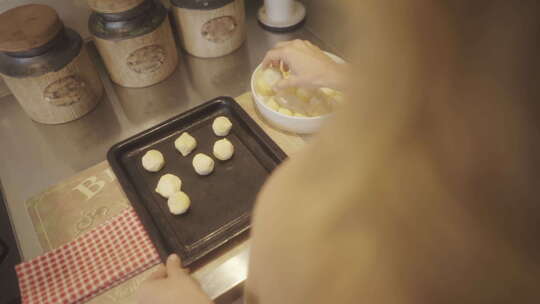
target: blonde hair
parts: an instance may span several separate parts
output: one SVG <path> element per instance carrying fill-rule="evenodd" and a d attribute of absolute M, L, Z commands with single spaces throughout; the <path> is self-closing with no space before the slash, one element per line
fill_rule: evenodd
<path fill-rule="evenodd" d="M 310 147 L 278 170 L 263 190 L 255 213 L 248 297 L 248 303 L 458 303 L 462 304 L 537 303 L 540 278 L 540 220 L 539 111 L 537 91 L 539 11 L 537 1 L 393 1 L 364 0 L 335 2 L 345 8 L 353 26 L 346 31 L 351 45 L 346 53 L 353 62 L 355 72 L 350 78 L 349 103 L 312 142 Z"/>
<path fill-rule="evenodd" d="M 536 289 L 540 281 L 540 113 L 538 90 L 540 22 L 540 4 L 536 1 L 393 1 L 358 1 L 351 4 L 358 15 L 349 53 L 356 64 L 356 75 L 351 77 L 355 87 L 350 96 L 351 106 L 327 133 L 333 142 L 337 131 L 356 144 L 346 150 L 374 164 L 370 173 L 370 185 L 356 203 L 377 200 L 378 207 L 351 204 L 342 217 L 349 218 L 353 214 L 387 212 L 383 217 L 368 220 L 383 234 L 387 231 L 387 260 L 394 262 L 392 274 L 399 276 L 407 294 L 421 303 L 531 303 L 539 301 Z M 389 224 L 384 218 L 396 221 Z"/>

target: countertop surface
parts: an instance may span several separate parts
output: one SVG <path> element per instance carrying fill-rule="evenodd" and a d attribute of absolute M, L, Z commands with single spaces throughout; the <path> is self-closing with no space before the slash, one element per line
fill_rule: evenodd
<path fill-rule="evenodd" d="M 10 213 L 24 260 L 33 258 L 43 253 L 30 218 L 24 205 L 28 199 L 78 172 L 103 161 L 109 148 L 116 143 L 217 96 L 238 96 L 249 90 L 249 82 L 252 72 L 262 59 L 266 51 L 279 41 L 295 39 L 307 39 L 324 48 L 323 43 L 305 28 L 286 34 L 274 34 L 263 30 L 256 22 L 256 11 L 263 1 L 246 1 L 247 11 L 247 40 L 240 49 L 229 55 L 213 59 L 203 59 L 194 57 L 182 52 L 179 67 L 168 79 L 152 87 L 137 89 L 124 88 L 112 83 L 93 45 L 89 44 L 90 53 L 99 70 L 107 94 L 94 111 L 79 120 L 61 125 L 42 125 L 34 122 L 28 118 L 13 96 L 0 98 L 0 178 L 4 187 Z M 236 260 L 228 262 L 247 267 L 248 253 L 241 252 Z M 219 282 L 217 275 L 207 276 L 216 282 L 215 290 L 225 290 L 229 287 Z"/>

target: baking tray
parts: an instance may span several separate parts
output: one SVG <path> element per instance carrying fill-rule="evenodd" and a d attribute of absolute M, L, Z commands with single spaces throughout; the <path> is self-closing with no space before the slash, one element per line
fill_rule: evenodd
<path fill-rule="evenodd" d="M 123 189 L 147 230 L 163 261 L 171 253 L 176 253 L 181 257 L 183 266 L 188 266 L 249 228 L 251 212 L 258 192 L 269 175 L 287 156 L 231 97 L 219 97 L 113 146 L 108 153 L 108 160 Z M 179 176 L 182 181 L 182 190 L 190 196 L 192 203 L 191 207 L 185 215 L 175 216 L 169 213 L 166 200 L 157 194 L 154 190 L 160 177 L 167 172 Z M 213 157 L 212 148 L 215 141 L 221 138 L 214 134 L 211 126 L 215 117 L 222 116 L 228 117 L 234 125 L 228 137 L 235 147 L 235 153 L 232 159 L 222 162 Z M 141 158 L 149 149 L 157 149 L 163 153 L 166 163 L 163 169 L 156 173 L 151 173 L 144 170 L 141 163 Z M 198 153 L 205 153 L 215 159 L 215 171 L 209 176 L 198 176 L 192 166 L 193 156 Z M 185 158 L 174 148 L 174 141 L 185 130 L 194 136 L 198 143 L 197 149 Z"/>
<path fill-rule="evenodd" d="M 7 202 L 3 196 L 1 182 L 0 185 L 0 283 L 1 281 L 0 303 L 12 304 L 21 303 L 17 277 L 16 275 L 15 266 L 21 262 L 21 257 L 19 249 L 11 222 L 8 210 Z"/>

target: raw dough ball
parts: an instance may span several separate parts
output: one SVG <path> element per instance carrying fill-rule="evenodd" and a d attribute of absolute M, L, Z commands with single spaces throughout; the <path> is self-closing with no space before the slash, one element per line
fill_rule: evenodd
<path fill-rule="evenodd" d="M 325 87 L 319 89 L 325 94 L 331 97 L 339 93 L 338 91 L 328 88 L 323 88 Z"/>
<path fill-rule="evenodd" d="M 293 112 L 290 110 L 286 108 L 280 107 L 282 108 L 279 108 L 278 112 L 285 115 L 292 116 L 293 116 Z"/>
<path fill-rule="evenodd" d="M 213 147 L 213 153 L 216 158 L 222 161 L 224 161 L 228 160 L 233 156 L 234 152 L 234 147 L 232 143 L 227 139 L 222 139 L 217 141 L 216 141 Z"/>
<path fill-rule="evenodd" d="M 310 99 L 309 105 L 307 109 L 308 114 L 311 116 L 315 117 L 324 115 L 329 114 L 332 110 L 332 109 L 329 103 L 321 96 L 315 96 Z"/>
<path fill-rule="evenodd" d="M 180 191 L 182 183 L 180 179 L 176 176 L 171 174 L 166 174 L 161 177 L 155 190 L 156 192 L 165 198 L 168 198 L 173 194 Z"/>
<path fill-rule="evenodd" d="M 278 70 L 273 68 L 269 68 L 259 72 L 256 81 L 256 88 L 259 93 L 263 95 L 270 96 L 275 94 L 273 88 L 275 84 L 283 78 L 282 73 Z"/>
<path fill-rule="evenodd" d="M 197 143 L 196 139 L 187 132 L 183 132 L 180 137 L 176 139 L 175 144 L 174 142 L 175 147 L 184 157 L 188 155 L 197 147 Z"/>
<path fill-rule="evenodd" d="M 279 104 L 275 101 L 274 97 L 270 97 L 272 98 L 269 98 L 266 104 L 266 105 L 272 109 L 272 110 L 277 111 L 279 110 Z"/>
<path fill-rule="evenodd" d="M 165 163 L 164 157 L 163 157 L 162 153 L 157 150 L 150 150 L 146 152 L 142 158 L 142 165 L 144 169 L 150 172 L 156 172 L 162 169 Z"/>
<path fill-rule="evenodd" d="M 205 154 L 200 153 L 196 155 L 195 156 L 192 163 L 195 170 L 199 175 L 208 175 L 213 172 L 214 166 L 214 160 Z"/>
<path fill-rule="evenodd" d="M 307 89 L 303 88 L 298 88 L 296 91 L 296 96 L 305 102 L 308 102 L 309 100 L 313 95 L 313 94 L 312 90 Z"/>
<path fill-rule="evenodd" d="M 334 99 L 338 105 L 344 103 L 344 97 L 343 93 L 338 92 L 338 93 L 333 96 Z"/>
<path fill-rule="evenodd" d="M 184 214 L 189 208 L 191 204 L 190 198 L 189 197 L 186 193 L 179 191 L 180 192 L 176 192 L 170 196 L 167 202 L 169 210 L 172 214 L 177 215 Z"/>
<path fill-rule="evenodd" d="M 227 117 L 221 116 L 215 119 L 212 126 L 214 133 L 218 136 L 227 136 L 232 128 L 232 123 Z"/>

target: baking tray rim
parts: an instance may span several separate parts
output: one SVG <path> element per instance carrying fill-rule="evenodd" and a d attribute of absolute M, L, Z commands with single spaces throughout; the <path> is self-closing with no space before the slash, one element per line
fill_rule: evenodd
<path fill-rule="evenodd" d="M 283 162 L 288 156 L 253 119 L 232 97 L 226 96 L 219 96 L 193 108 L 179 114 L 140 132 L 112 146 L 107 153 L 107 160 L 130 204 L 133 207 L 146 230 L 162 261 L 165 262 L 168 256 L 169 249 L 165 248 L 167 243 L 163 238 L 152 216 L 143 203 L 133 203 L 138 201 L 140 197 L 136 188 L 133 184 L 129 182 L 130 179 L 126 171 L 121 168 L 120 161 L 121 156 L 117 153 L 133 142 L 148 136 L 165 126 L 170 125 L 187 117 L 203 109 L 219 103 L 230 106 L 236 111 L 240 112 L 241 116 L 246 117 L 248 119 L 241 118 L 242 122 L 245 123 L 250 131 L 255 134 L 259 141 L 273 151 L 275 157 L 277 157 L 279 162 Z M 233 240 L 251 228 L 250 217 L 238 219 L 238 223 L 247 222 L 243 227 L 229 237 L 215 243 L 196 254 L 182 259 L 182 265 L 185 267 L 200 259 L 229 242 Z"/>

